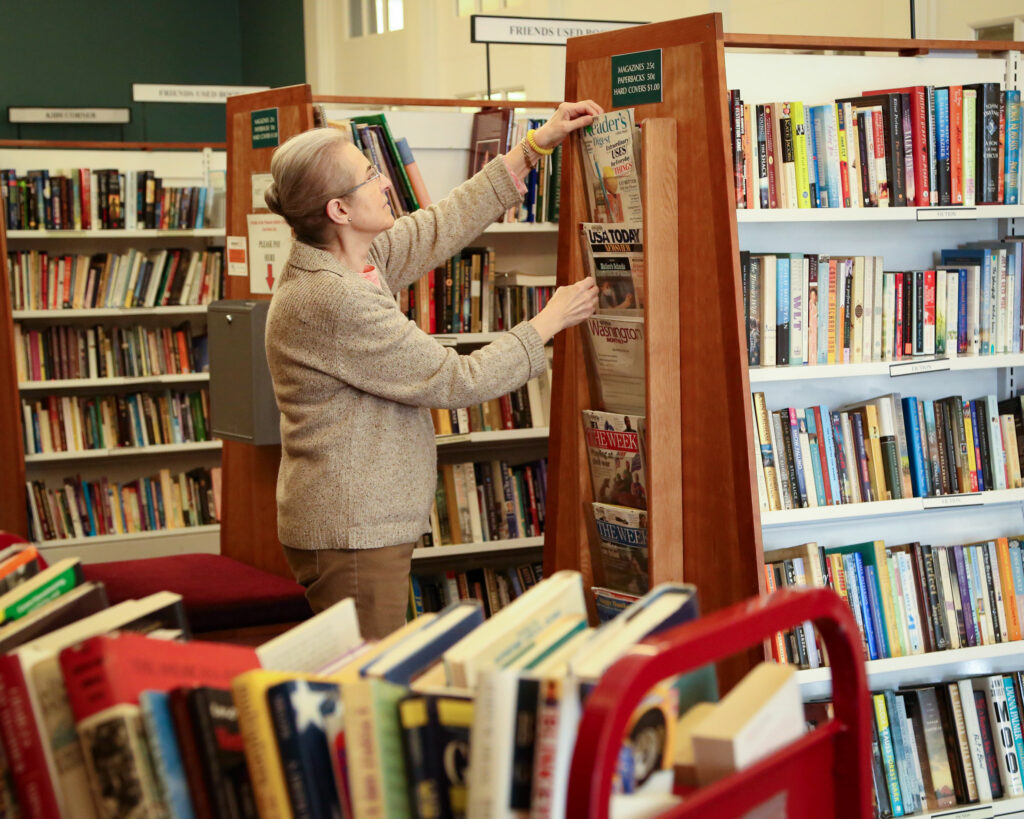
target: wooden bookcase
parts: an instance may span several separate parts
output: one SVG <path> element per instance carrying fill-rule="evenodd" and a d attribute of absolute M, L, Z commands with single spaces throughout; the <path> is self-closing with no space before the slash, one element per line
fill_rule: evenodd
<path fill-rule="evenodd" d="M 751 424 L 745 341 L 740 322 L 741 289 L 736 222 L 730 184 L 732 172 L 721 16 L 703 16 L 571 39 L 566 54 L 566 99 L 592 99 L 611 111 L 612 56 L 662 49 L 663 101 L 636 106 L 636 120 L 643 123 L 644 221 L 646 314 L 645 319 L 649 478 L 649 559 L 651 584 L 684 580 L 698 586 L 702 613 L 760 594 L 762 569 L 759 517 L 750 438 Z M 546 569 L 581 569 L 588 582 L 593 578 L 588 531 L 592 493 L 580 411 L 595 406 L 587 378 L 580 330 L 556 336 L 550 455 L 551 481 L 556 487 L 549 505 L 545 555 Z M 577 150 L 568 150 L 563 159 L 563 203 L 559 242 L 559 284 L 570 284 L 584 275 L 576 229 L 587 219 Z M 741 674 L 748 658 L 742 658 L 734 673 Z"/>
<path fill-rule="evenodd" d="M 167 326 L 187 321 L 199 332 L 205 324 L 205 305 L 144 308 L 15 310 L 11 297 L 11 278 L 7 263 L 7 251 L 40 250 L 55 254 L 88 254 L 181 247 L 199 251 L 223 243 L 224 228 L 169 230 L 126 229 L 112 230 L 17 230 L 7 234 L 5 217 L 0 220 L 0 423 L 0 446 L 0 529 L 29 537 L 25 481 L 40 479 L 51 486 L 60 485 L 63 476 L 79 473 L 89 480 L 102 475 L 115 480 L 130 480 L 165 467 L 175 472 L 219 463 L 219 441 L 135 448 L 45 453 L 25 457 L 21 395 L 109 394 L 128 389 L 146 391 L 163 388 L 191 390 L 204 386 L 207 373 L 144 379 L 101 379 L 94 384 L 87 380 L 18 384 L 13 325 L 20 321 L 25 327 L 119 325 Z M 210 171 L 224 172 L 224 144 L 75 142 L 28 140 L 1 140 L 2 165 L 23 174 L 28 168 L 115 167 L 125 170 L 153 169 L 173 185 L 203 185 Z M 85 562 L 186 552 L 216 552 L 219 547 L 218 525 L 192 527 L 41 542 L 48 560 L 78 555 Z"/>
<path fill-rule="evenodd" d="M 469 130 L 468 115 L 458 111 L 483 106 L 551 110 L 557 102 L 489 101 L 331 96 L 313 96 L 308 86 L 293 86 L 228 99 L 228 235 L 246 236 L 246 214 L 252 211 L 250 175 L 269 172 L 272 148 L 252 149 L 250 112 L 267 108 L 278 108 L 280 142 L 314 126 L 314 107 L 321 105 L 330 121 L 365 112 L 385 111 L 395 137 L 406 136 L 435 201 L 465 179 Z M 223 458 L 224 480 L 224 514 L 222 524 L 222 552 L 247 563 L 291 578 L 276 531 L 276 480 L 280 457 L 280 446 L 258 447 L 225 440 Z M 546 429 L 486 432 L 438 439 L 438 463 L 501 458 L 515 464 L 543 457 L 548 449 Z M 446 568 L 532 562 L 541 559 L 542 537 L 480 543 L 466 543 L 414 551 L 413 573 L 436 573 Z M 554 271 L 554 249 L 558 236 L 554 224 L 494 224 L 473 244 L 494 246 L 500 270 L 503 257 L 515 256 L 516 264 L 531 272 Z M 498 333 L 438 335 L 443 344 L 467 350 L 495 339 Z M 229 277 L 226 292 L 227 299 L 270 299 L 268 295 L 250 294 L 247 278 Z M 452 132 L 452 128 L 465 129 L 465 134 Z"/>

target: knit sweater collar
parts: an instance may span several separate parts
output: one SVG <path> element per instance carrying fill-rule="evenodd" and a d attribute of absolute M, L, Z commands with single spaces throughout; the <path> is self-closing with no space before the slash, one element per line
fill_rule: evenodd
<path fill-rule="evenodd" d="M 364 282 L 375 290 L 383 289 L 383 279 L 380 275 L 380 267 L 375 262 L 375 255 L 373 247 L 370 253 L 370 262 L 377 268 L 382 287 L 378 288 L 361 275 L 340 262 L 337 257 L 329 251 L 309 245 L 296 239 L 292 245 L 289 260 L 289 266 L 295 269 L 312 272 L 321 270 L 330 272 L 343 278 L 353 277 L 358 280 Z"/>

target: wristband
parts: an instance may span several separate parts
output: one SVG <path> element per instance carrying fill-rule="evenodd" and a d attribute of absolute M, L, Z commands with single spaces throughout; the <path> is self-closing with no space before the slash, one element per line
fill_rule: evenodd
<path fill-rule="evenodd" d="M 548 149 L 542 149 L 537 143 L 534 136 L 536 132 L 534 128 L 527 131 L 526 140 L 532 150 L 542 156 L 550 155 L 554 152 L 554 148 Z"/>

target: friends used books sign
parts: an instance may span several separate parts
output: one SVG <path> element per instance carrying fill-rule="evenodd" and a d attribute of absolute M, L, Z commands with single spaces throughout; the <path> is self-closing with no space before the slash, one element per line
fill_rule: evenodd
<path fill-rule="evenodd" d="M 639 22 L 554 18 L 538 18 L 503 16 L 471 15 L 471 42 L 488 44 L 493 43 L 525 45 L 541 45 L 564 46 L 568 38 L 609 31 L 643 24 Z"/>

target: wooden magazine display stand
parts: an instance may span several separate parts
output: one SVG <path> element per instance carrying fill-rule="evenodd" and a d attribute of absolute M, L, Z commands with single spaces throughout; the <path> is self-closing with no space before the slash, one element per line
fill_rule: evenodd
<path fill-rule="evenodd" d="M 607 110 L 612 110 L 612 58 L 658 48 L 662 56 L 662 102 L 636 106 L 636 121 L 644 123 L 642 161 L 644 200 L 646 384 L 648 452 L 649 562 L 651 584 L 685 580 L 698 586 L 702 614 L 760 594 L 763 562 L 751 440 L 751 420 L 745 342 L 740 320 L 742 295 L 732 178 L 721 16 L 714 14 L 570 39 L 566 48 L 566 99 L 593 99 Z M 599 407 L 585 368 L 581 330 L 556 336 L 549 471 L 555 489 L 548 504 L 544 570 L 579 569 L 588 583 L 594 581 L 588 532 L 592 494 L 581 410 Z M 576 231 L 587 218 L 578 150 L 564 152 L 558 283 L 566 285 L 585 275 Z M 722 679 L 725 688 L 747 668 L 739 665 Z"/>

